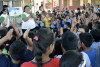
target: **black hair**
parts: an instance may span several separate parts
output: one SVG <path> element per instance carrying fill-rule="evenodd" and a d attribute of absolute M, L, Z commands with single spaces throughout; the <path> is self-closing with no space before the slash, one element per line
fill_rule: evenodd
<path fill-rule="evenodd" d="M 75 34 L 69 31 L 68 31 L 64 33 L 62 37 L 62 44 L 63 48 L 67 51 L 68 50 L 76 50 L 77 48 L 78 42 L 77 38 Z"/>
<path fill-rule="evenodd" d="M 93 24 L 96 29 L 100 29 L 100 22 L 98 21 L 94 22 Z"/>
<path fill-rule="evenodd" d="M 46 53 L 47 48 L 52 44 L 53 46 L 54 40 L 54 34 L 53 33 L 50 29 L 44 28 L 40 29 L 39 29 L 35 35 L 35 36 L 39 38 L 38 39 L 37 42 L 34 38 L 33 40 L 33 44 L 34 44 L 33 48 L 35 52 L 35 60 L 37 61 L 37 65 L 38 67 L 42 67 L 42 54 L 45 53 Z"/>
<path fill-rule="evenodd" d="M 92 29 L 92 23 L 91 21 L 88 25 L 88 27 L 91 31 Z"/>
<path fill-rule="evenodd" d="M 62 49 L 61 48 L 61 40 L 60 39 L 55 42 L 55 46 L 54 51 L 55 49 L 54 54 L 57 55 L 62 55 L 63 53 Z"/>
<path fill-rule="evenodd" d="M 70 29 L 71 27 L 71 26 L 70 22 L 66 22 L 66 24 Z"/>
<path fill-rule="evenodd" d="M 3 12 L 7 9 L 3 9 L 0 13 L 0 15 L 4 13 Z"/>
<path fill-rule="evenodd" d="M 91 46 L 93 42 L 93 38 L 91 34 L 89 33 L 81 33 L 79 36 L 81 43 L 85 43 L 83 44 L 87 47 L 90 47 Z"/>
<path fill-rule="evenodd" d="M 60 67 L 78 67 L 81 63 L 83 60 L 82 54 L 77 51 L 73 50 L 69 50 L 71 51 L 68 51 L 61 57 L 60 62 Z"/>
<path fill-rule="evenodd" d="M 100 19 L 100 13 L 96 13 L 96 14 Z"/>
<path fill-rule="evenodd" d="M 91 33 L 93 37 L 95 42 L 99 42 L 100 40 L 100 29 L 94 29 L 89 33 Z"/>
<path fill-rule="evenodd" d="M 89 32 L 89 29 L 87 25 L 83 25 L 83 24 L 78 27 L 80 28 L 82 28 L 86 31 L 84 32 Z"/>
<path fill-rule="evenodd" d="M 16 41 L 12 43 L 9 49 L 10 55 L 13 59 L 17 61 L 22 59 L 24 56 L 26 51 L 26 47 L 24 43 L 20 41 Z"/>
<path fill-rule="evenodd" d="M 26 7 L 30 7 L 27 5 L 25 6 L 24 7 L 24 13 L 26 8 Z"/>
<path fill-rule="evenodd" d="M 3 9 L 8 8 L 8 5 L 3 5 Z"/>
<path fill-rule="evenodd" d="M 0 39 L 4 37 L 7 33 L 7 30 L 6 29 L 2 29 L 1 31 L 0 29 Z"/>
<path fill-rule="evenodd" d="M 41 7 L 42 6 L 39 6 L 39 10 Z"/>

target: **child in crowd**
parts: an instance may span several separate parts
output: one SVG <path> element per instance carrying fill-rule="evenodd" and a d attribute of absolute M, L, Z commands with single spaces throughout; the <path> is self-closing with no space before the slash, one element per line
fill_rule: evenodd
<path fill-rule="evenodd" d="M 35 52 L 35 56 L 34 59 L 28 62 L 26 62 L 21 65 L 21 67 L 59 67 L 59 60 L 61 59 L 55 58 L 53 59 L 48 56 L 52 53 L 52 52 L 54 48 L 54 36 L 53 32 L 49 29 L 40 29 L 36 34 L 33 39 L 33 45 L 34 43 L 33 47 Z"/>
<path fill-rule="evenodd" d="M 91 48 L 90 48 L 93 42 L 93 38 L 91 34 L 87 33 L 82 33 L 79 35 L 80 39 L 81 45 L 83 48 L 83 52 L 84 52 L 89 56 L 91 63 L 92 67 L 94 67 L 95 63 L 95 49 Z"/>
<path fill-rule="evenodd" d="M 82 53 L 80 53 L 74 50 L 69 50 L 71 51 L 68 51 L 64 54 L 60 60 L 60 67 L 86 67 L 86 61 L 84 57 L 83 58 Z"/>

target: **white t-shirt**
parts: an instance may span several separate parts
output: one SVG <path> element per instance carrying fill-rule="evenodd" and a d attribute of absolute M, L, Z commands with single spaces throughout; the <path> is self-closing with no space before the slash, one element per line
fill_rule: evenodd
<path fill-rule="evenodd" d="M 7 29 L 10 25 L 9 16 L 6 14 L 2 14 L 1 17 L 2 22 L 4 22 L 6 21 L 7 18 L 7 22 L 6 27 Z M 1 27 L 2 25 L 2 24 L 1 22 Z"/>
<path fill-rule="evenodd" d="M 34 18 L 30 18 L 30 19 L 26 21 L 22 20 L 22 29 L 28 29 L 28 28 L 32 29 L 36 27 L 35 24 Z M 22 13 L 27 17 L 31 16 L 29 15 L 31 14 L 27 14 L 26 12 Z"/>

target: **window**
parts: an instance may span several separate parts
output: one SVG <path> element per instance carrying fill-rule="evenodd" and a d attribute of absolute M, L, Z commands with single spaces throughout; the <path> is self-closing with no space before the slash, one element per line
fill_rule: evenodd
<path fill-rule="evenodd" d="M 64 6 L 67 6 L 67 0 L 64 0 Z"/>
<path fill-rule="evenodd" d="M 91 2 L 95 5 L 100 5 L 100 0 L 91 0 Z"/>
<path fill-rule="evenodd" d="M 21 7 L 21 1 L 14 1 L 13 4 L 14 7 Z"/>
<path fill-rule="evenodd" d="M 73 2 L 73 6 L 80 6 L 80 0 L 72 0 Z"/>

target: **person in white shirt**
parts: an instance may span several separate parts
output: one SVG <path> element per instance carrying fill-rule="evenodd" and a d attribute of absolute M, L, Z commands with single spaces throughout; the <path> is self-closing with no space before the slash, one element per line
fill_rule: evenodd
<path fill-rule="evenodd" d="M 31 31 L 34 30 L 35 26 L 36 28 L 35 23 L 36 18 L 37 19 L 35 14 L 32 13 L 29 7 L 29 6 L 26 5 L 24 8 L 24 13 L 22 15 L 22 30 L 23 34 L 29 27 L 31 30 Z"/>
<path fill-rule="evenodd" d="M 3 9 L 1 13 L 0 19 L 1 21 L 1 27 L 3 27 L 8 28 L 10 25 L 9 16 L 7 14 L 7 10 L 5 9 Z"/>

